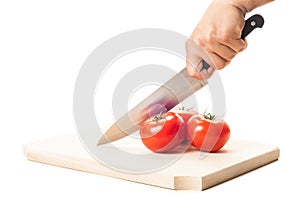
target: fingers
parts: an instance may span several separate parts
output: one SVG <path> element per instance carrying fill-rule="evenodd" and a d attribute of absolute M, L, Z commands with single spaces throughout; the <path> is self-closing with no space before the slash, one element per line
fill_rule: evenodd
<path fill-rule="evenodd" d="M 234 37 L 229 38 L 224 36 L 220 36 L 221 34 L 199 34 L 195 35 L 192 35 L 190 39 L 186 42 L 186 46 L 187 70 L 188 74 L 193 77 L 201 80 L 209 78 L 213 74 L 214 69 L 218 69 L 218 70 L 222 69 L 229 64 L 234 57 L 240 52 L 244 50 L 247 46 L 246 40 L 241 39 L 237 39 Z M 202 70 L 203 66 L 201 62 L 202 58 L 212 67 L 209 69 Z"/>
<path fill-rule="evenodd" d="M 238 53 L 246 49 L 247 45 L 247 44 L 246 40 L 242 39 L 233 39 L 229 40 L 223 39 L 224 40 L 219 40 L 220 44 L 222 44 L 230 48 L 237 53 Z"/>
<path fill-rule="evenodd" d="M 230 63 L 231 59 L 228 59 L 228 60 L 224 58 L 220 55 L 214 52 L 212 52 L 211 54 L 210 52 L 210 57 L 213 61 L 212 60 L 213 64 L 211 66 L 216 69 L 220 70 L 222 69 Z"/>
<path fill-rule="evenodd" d="M 209 49 L 209 51 L 217 55 L 223 59 L 223 60 L 228 61 L 229 61 L 234 58 L 237 53 L 236 51 L 235 51 L 231 48 L 223 44 L 220 44 L 215 42 L 210 46 L 208 46 L 212 49 Z"/>
<path fill-rule="evenodd" d="M 207 37 L 200 37 L 196 43 L 198 43 L 199 47 L 204 49 L 207 54 L 207 55 L 211 60 L 211 65 L 216 69 L 222 69 L 230 63 L 230 62 L 236 55 L 247 47 L 247 42 L 242 39 L 231 39 L 224 37 L 209 36 Z"/>
<path fill-rule="evenodd" d="M 213 74 L 214 69 L 218 69 L 218 70 L 222 69 L 229 64 L 234 57 L 240 52 L 244 50 L 247 46 L 246 40 L 240 39 L 229 40 L 213 39 L 199 39 L 197 43 L 190 38 L 186 43 L 186 52 L 187 52 L 186 56 L 187 60 L 186 65 L 187 71 L 190 76 L 200 80 L 207 79 Z M 204 59 L 211 67 L 210 69 L 202 70 L 203 66 L 201 60 Z"/>
<path fill-rule="evenodd" d="M 202 45 L 202 47 L 207 48 L 207 50 L 215 53 L 222 57 L 224 59 L 228 61 L 229 61 L 234 58 L 234 56 L 245 49 L 246 49 L 247 45 L 247 43 L 245 40 L 241 39 L 232 39 L 231 41 L 226 39 L 217 39 L 217 38 L 208 43 L 204 43 L 207 45 Z"/>

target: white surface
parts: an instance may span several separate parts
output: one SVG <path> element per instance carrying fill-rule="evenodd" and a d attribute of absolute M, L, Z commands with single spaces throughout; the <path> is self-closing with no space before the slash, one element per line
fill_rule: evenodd
<path fill-rule="evenodd" d="M 107 39 L 116 34 L 133 29 L 150 27 L 171 29 L 189 36 L 209 2 L 208 0 L 174 1 L 169 0 L 163 1 L 154 0 L 149 2 L 141 1 L 70 1 L 17 1 L 0 1 L 0 84 L 1 98 L 0 102 L 1 164 L 0 178 L 1 188 L 0 198 L 30 197 L 34 198 L 97 197 L 109 194 L 113 197 L 152 198 L 165 197 L 178 198 L 221 197 L 228 198 L 246 198 L 279 196 L 284 197 L 288 193 L 295 196 L 299 195 L 297 185 L 290 180 L 300 178 L 298 158 L 299 116 L 299 58 L 299 1 L 277 1 L 254 11 L 263 15 L 266 21 L 264 28 L 248 38 L 249 48 L 237 57 L 221 74 L 227 99 L 227 112 L 226 119 L 230 125 L 233 136 L 254 140 L 258 140 L 279 146 L 281 150 L 281 159 L 275 163 L 203 192 L 177 192 L 118 180 L 29 162 L 22 155 L 22 144 L 38 139 L 75 131 L 72 114 L 72 95 L 76 76 L 84 60 L 94 48 Z M 235 134 L 240 131 L 244 134 Z"/>

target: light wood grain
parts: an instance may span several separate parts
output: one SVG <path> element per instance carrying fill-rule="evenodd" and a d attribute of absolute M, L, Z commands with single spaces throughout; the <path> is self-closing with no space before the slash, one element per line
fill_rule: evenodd
<path fill-rule="evenodd" d="M 211 187 L 255 169 L 279 159 L 279 148 L 259 143 L 240 140 L 231 140 L 220 153 L 213 153 L 202 159 L 199 156 L 199 152 L 197 151 L 186 153 L 177 161 L 168 167 L 155 172 L 144 174 L 133 174 L 121 172 L 108 168 L 94 160 L 86 151 L 80 142 L 76 135 L 67 135 L 39 141 L 24 145 L 24 154 L 29 160 L 57 166 L 98 174 L 140 183 L 178 190 L 203 190 Z M 129 150 L 134 150 L 134 148 L 130 148 Z"/>

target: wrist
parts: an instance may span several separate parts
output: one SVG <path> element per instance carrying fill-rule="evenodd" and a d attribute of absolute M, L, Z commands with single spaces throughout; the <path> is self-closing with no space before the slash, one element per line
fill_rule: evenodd
<path fill-rule="evenodd" d="M 225 3 L 230 4 L 236 7 L 242 11 L 244 15 L 249 12 L 255 9 L 256 8 L 268 3 L 275 0 L 213 0 L 216 1 Z"/>

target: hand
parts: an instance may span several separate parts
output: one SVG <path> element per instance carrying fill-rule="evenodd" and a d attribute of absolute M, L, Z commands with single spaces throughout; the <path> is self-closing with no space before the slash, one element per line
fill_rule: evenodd
<path fill-rule="evenodd" d="M 214 0 L 210 5 L 192 34 L 190 38 L 186 43 L 187 69 L 187 73 L 191 76 L 200 80 L 209 78 L 215 69 L 222 69 L 240 52 L 246 48 L 247 44 L 245 40 L 241 39 L 241 33 L 245 23 L 244 18 L 247 11 L 244 7 L 234 4 L 235 0 Z M 203 58 L 211 67 L 208 69 L 203 69 L 202 60 Z"/>

